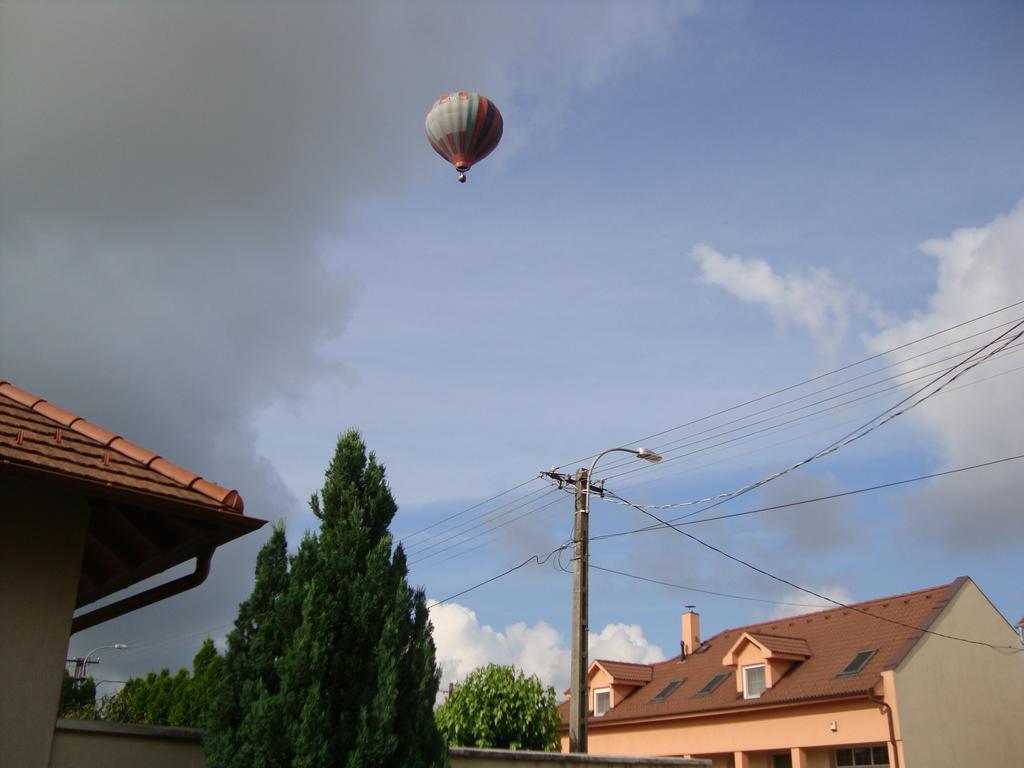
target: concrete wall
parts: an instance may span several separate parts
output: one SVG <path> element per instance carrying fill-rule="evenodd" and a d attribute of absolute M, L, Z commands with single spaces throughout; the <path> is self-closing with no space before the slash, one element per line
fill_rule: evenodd
<path fill-rule="evenodd" d="M 121 724 L 95 721 L 58 720 L 55 730 L 49 768 L 111 768 L 115 766 L 136 766 L 140 768 L 205 768 L 206 762 L 201 744 L 202 732 L 196 729 Z"/>
<path fill-rule="evenodd" d="M 6 660 L 0 697 L 0 763 L 21 768 L 44 768 L 48 764 L 74 607 L 89 518 L 89 514 L 80 498 L 55 493 L 52 487 L 33 484 L 0 474 L 0 645 Z"/>
<path fill-rule="evenodd" d="M 897 734 L 901 737 L 905 760 L 902 768 L 935 768 L 980 765 L 1007 766 L 1024 764 L 1024 653 L 1005 652 L 925 634 L 894 674 Z M 936 632 L 985 641 L 996 645 L 1020 647 L 1019 637 L 973 582 L 967 581 L 930 629 Z"/>
<path fill-rule="evenodd" d="M 577 766 L 582 768 L 664 768 L 671 766 L 709 766 L 711 761 L 652 757 L 614 757 L 595 755 L 567 754 L 554 752 L 515 751 L 463 748 L 451 748 L 449 752 L 449 758 L 452 768 L 572 768 Z"/>

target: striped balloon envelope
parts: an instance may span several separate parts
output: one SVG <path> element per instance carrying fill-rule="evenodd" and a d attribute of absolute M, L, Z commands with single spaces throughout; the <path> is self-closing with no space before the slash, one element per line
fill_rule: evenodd
<path fill-rule="evenodd" d="M 459 173 L 459 181 L 464 182 L 466 178 L 465 173 L 475 164 L 491 153 L 500 141 L 503 131 L 503 120 L 498 108 L 487 98 L 475 92 L 460 91 L 442 95 L 428 110 L 425 123 L 426 136 L 436 152 L 453 165 Z"/>

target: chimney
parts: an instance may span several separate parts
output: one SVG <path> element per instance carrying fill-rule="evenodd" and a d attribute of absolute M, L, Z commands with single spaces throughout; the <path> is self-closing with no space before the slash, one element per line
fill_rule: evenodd
<path fill-rule="evenodd" d="M 694 611 L 695 606 L 691 605 L 686 605 L 687 611 L 682 616 L 682 625 L 681 648 L 683 658 L 694 653 L 701 643 L 700 636 L 700 615 Z"/>

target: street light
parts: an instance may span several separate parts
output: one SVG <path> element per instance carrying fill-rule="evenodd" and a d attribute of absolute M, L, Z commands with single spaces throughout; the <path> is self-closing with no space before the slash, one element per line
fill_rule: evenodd
<path fill-rule="evenodd" d="M 569 722 L 569 752 L 587 753 L 587 686 L 589 613 L 588 586 L 589 542 L 589 505 L 592 477 L 598 461 L 607 454 L 614 452 L 625 452 L 652 463 L 659 463 L 663 457 L 652 450 L 644 447 L 636 449 L 620 447 L 604 450 L 596 456 L 589 470 L 579 469 L 576 476 L 576 510 L 574 536 L 573 605 L 571 689 Z"/>
<path fill-rule="evenodd" d="M 75 678 L 76 684 L 80 684 L 85 679 L 86 675 L 87 667 L 89 663 L 99 663 L 99 659 L 91 660 L 91 657 L 98 651 L 106 649 L 123 650 L 127 649 L 129 645 L 122 643 L 117 643 L 109 645 L 102 645 L 93 649 L 83 657 L 76 657 L 69 660 L 75 662 Z"/>

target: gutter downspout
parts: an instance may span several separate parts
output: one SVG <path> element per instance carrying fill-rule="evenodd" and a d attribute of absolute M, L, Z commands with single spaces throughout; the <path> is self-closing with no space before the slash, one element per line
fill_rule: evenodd
<path fill-rule="evenodd" d="M 216 547 L 208 546 L 196 553 L 196 563 L 194 572 L 145 591 L 74 617 L 71 624 L 70 635 L 83 630 L 191 589 L 203 583 L 209 574 L 211 561 Z"/>
<path fill-rule="evenodd" d="M 885 710 L 887 717 L 889 736 L 889 742 L 892 746 L 892 752 L 894 760 L 894 764 L 891 768 L 900 768 L 898 747 L 895 737 L 893 717 L 891 707 L 884 699 L 869 692 L 868 699 L 881 707 Z"/>

